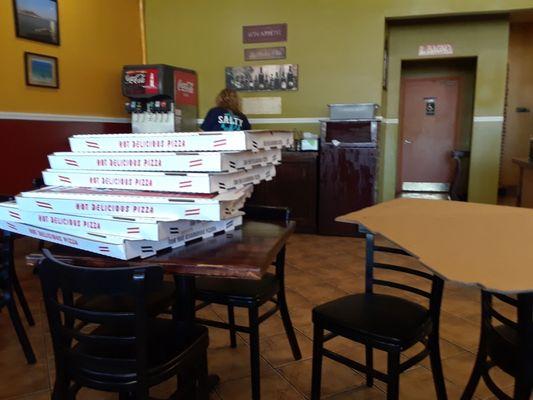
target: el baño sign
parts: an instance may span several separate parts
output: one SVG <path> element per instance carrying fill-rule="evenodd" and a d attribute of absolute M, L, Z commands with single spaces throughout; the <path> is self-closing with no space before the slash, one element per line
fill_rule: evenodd
<path fill-rule="evenodd" d="M 432 56 L 449 55 L 453 55 L 454 51 L 452 44 L 428 44 L 426 45 L 420 45 L 418 51 L 418 56 Z"/>

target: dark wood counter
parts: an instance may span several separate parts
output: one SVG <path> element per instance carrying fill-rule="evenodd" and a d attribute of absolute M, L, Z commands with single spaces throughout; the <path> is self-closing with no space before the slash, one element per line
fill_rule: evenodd
<path fill-rule="evenodd" d="M 290 207 L 291 219 L 296 222 L 296 232 L 305 233 L 316 233 L 317 229 L 318 197 L 318 152 L 312 151 L 297 152 L 283 151 L 282 156 L 282 163 L 276 167 L 276 175 L 273 180 L 261 183 L 254 187 L 254 192 L 248 204 Z"/>

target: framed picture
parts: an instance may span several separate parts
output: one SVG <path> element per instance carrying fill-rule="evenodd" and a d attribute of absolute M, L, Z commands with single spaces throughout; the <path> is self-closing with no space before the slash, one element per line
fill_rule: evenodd
<path fill-rule="evenodd" d="M 298 65 L 294 64 L 281 64 L 279 65 L 263 65 L 235 67 L 226 67 L 225 71 L 226 77 L 226 88 L 233 89 L 239 91 L 294 91 L 298 90 Z"/>
<path fill-rule="evenodd" d="M 17 37 L 24 38 L 36 41 L 57 45 L 60 43 L 59 38 L 58 4 L 57 0 L 13 0 L 14 13 L 16 30 Z"/>
<path fill-rule="evenodd" d="M 26 84 L 30 86 L 35 86 L 53 88 L 59 88 L 58 66 L 58 62 L 56 57 L 26 52 L 24 54 L 25 70 Z"/>

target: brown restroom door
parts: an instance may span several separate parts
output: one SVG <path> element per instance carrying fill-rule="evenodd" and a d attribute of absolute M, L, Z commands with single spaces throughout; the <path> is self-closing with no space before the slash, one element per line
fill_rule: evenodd
<path fill-rule="evenodd" d="M 458 126 L 459 78 L 402 78 L 402 90 L 400 124 L 400 170 L 399 191 L 405 190 L 424 191 L 447 191 L 452 178 L 453 165 L 451 156 L 451 152 L 455 146 Z"/>

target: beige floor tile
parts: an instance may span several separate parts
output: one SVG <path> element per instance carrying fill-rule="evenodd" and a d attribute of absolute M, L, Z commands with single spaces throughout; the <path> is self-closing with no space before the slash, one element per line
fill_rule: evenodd
<path fill-rule="evenodd" d="M 281 376 L 273 370 L 263 372 L 260 387 L 262 400 L 304 400 L 303 396 Z M 249 400 L 251 397 L 251 384 L 249 378 L 243 378 L 225 382 L 220 384 L 217 390 L 223 400 Z"/>
<path fill-rule="evenodd" d="M 322 282 L 318 282 L 308 285 L 297 287 L 292 290 L 304 297 L 312 303 L 317 305 L 325 303 L 339 298 L 347 295 L 347 293 L 327 283 L 326 284 L 327 280 Z"/>
<path fill-rule="evenodd" d="M 441 338 L 440 343 L 441 360 L 444 360 L 452 356 L 457 355 L 464 352 L 464 349 L 446 340 L 442 339 Z M 404 357 L 410 358 L 424 349 L 422 344 L 418 344 L 403 352 Z M 421 363 L 426 368 L 430 369 L 430 360 L 428 355 Z"/>
<path fill-rule="evenodd" d="M 322 373 L 322 395 L 324 397 L 346 391 L 362 385 L 364 378 L 347 367 L 328 359 L 324 359 Z M 278 369 L 286 379 L 290 382 L 302 393 L 309 396 L 311 387 L 311 372 L 312 360 L 308 359 L 301 362 L 289 364 Z"/>
<path fill-rule="evenodd" d="M 480 328 L 478 324 L 474 323 L 462 318 L 446 312 L 441 312 L 440 329 L 440 337 L 453 343 L 465 349 L 473 352 L 477 351 L 479 340 L 479 332 Z"/>
<path fill-rule="evenodd" d="M 385 400 L 386 398 L 385 393 L 375 388 L 370 388 L 363 386 L 352 390 L 327 397 L 327 400 Z"/>
<path fill-rule="evenodd" d="M 288 363 L 295 362 L 286 334 L 284 332 L 280 334 L 267 337 L 262 337 L 260 341 L 260 351 L 264 358 L 274 367 L 279 367 Z M 302 359 L 307 359 L 312 357 L 312 341 L 296 330 L 296 335 L 299 347 L 302 355 Z"/>
<path fill-rule="evenodd" d="M 50 400 L 51 392 L 48 390 L 42 390 L 44 391 L 35 392 L 31 394 L 27 395 L 5 398 L 5 400 Z"/>
<path fill-rule="evenodd" d="M 44 337 L 39 344 L 34 340 L 32 344 L 37 358 L 37 363 L 32 365 L 28 365 L 21 349 L 17 346 L 13 346 L 0 352 L 0 392 L 0 398 L 6 398 L 19 396 L 49 389 L 48 369 L 44 346 Z"/>
<path fill-rule="evenodd" d="M 472 371 L 475 360 L 475 355 L 468 352 L 464 352 L 458 355 L 453 356 L 443 361 L 443 368 L 446 379 L 450 381 L 462 389 L 464 389 Z M 494 380 L 502 389 L 511 387 L 514 381 L 511 377 L 500 370 L 495 368 L 491 371 L 491 375 Z M 480 382 L 475 394 L 479 398 L 483 399 L 491 396 L 491 393 L 484 383 Z"/>
<path fill-rule="evenodd" d="M 400 376 L 400 399 L 404 400 L 432 400 L 437 398 L 436 395 L 435 388 L 431 371 L 421 367 L 417 367 L 405 372 Z M 461 392 L 461 388 L 451 383 L 446 381 L 446 388 L 449 399 L 459 399 Z M 384 386 L 382 390 L 386 390 Z"/>
<path fill-rule="evenodd" d="M 237 338 L 237 348 L 232 348 L 228 347 L 212 349 L 208 349 L 208 358 L 209 372 L 220 376 L 221 382 L 242 378 L 250 375 L 250 349 L 241 338 Z M 261 369 L 270 368 L 265 360 L 261 357 Z"/>

